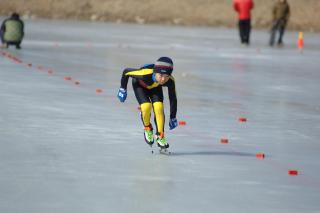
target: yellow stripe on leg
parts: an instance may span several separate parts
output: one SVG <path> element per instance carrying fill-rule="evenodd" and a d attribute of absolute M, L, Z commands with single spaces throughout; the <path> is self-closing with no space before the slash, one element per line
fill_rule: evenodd
<path fill-rule="evenodd" d="M 148 103 L 144 103 L 140 105 L 141 111 L 141 115 L 144 126 L 146 127 L 150 125 L 150 120 L 151 114 L 152 104 L 147 102 Z"/>
<path fill-rule="evenodd" d="M 154 102 L 153 105 L 155 117 L 156 122 L 157 126 L 157 130 L 159 133 L 163 133 L 164 131 L 164 117 L 165 119 L 164 112 L 164 107 L 162 102 Z"/>

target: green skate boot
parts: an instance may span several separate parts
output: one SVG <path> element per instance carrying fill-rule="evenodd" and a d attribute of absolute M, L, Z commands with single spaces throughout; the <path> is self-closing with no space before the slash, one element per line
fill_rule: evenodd
<path fill-rule="evenodd" d="M 162 131 L 162 134 L 161 132 L 159 136 L 158 134 L 156 141 L 158 145 L 159 148 L 160 146 L 160 149 L 165 149 L 169 148 L 169 145 L 166 141 L 165 136 L 164 138 L 164 134 Z"/>
<path fill-rule="evenodd" d="M 144 128 L 144 135 L 145 141 L 148 145 L 152 146 L 154 142 L 153 131 L 151 124 L 150 126 Z"/>

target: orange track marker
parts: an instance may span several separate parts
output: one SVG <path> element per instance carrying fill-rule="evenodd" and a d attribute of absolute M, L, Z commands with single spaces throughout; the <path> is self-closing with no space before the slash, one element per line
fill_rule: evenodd
<path fill-rule="evenodd" d="M 104 91 L 102 89 L 98 88 L 96 89 L 96 93 L 102 93 Z"/>
<path fill-rule="evenodd" d="M 298 175 L 298 171 L 296 170 L 288 170 L 288 174 L 291 176 L 297 176 Z"/>
<path fill-rule="evenodd" d="M 72 78 L 67 76 L 63 78 L 65 79 L 63 80 L 67 80 L 68 81 L 72 80 Z"/>
<path fill-rule="evenodd" d="M 265 158 L 265 154 L 263 153 L 257 153 L 256 156 L 257 159 L 264 159 Z"/>
<path fill-rule="evenodd" d="M 221 138 L 220 141 L 221 144 L 228 144 L 229 142 L 229 140 L 225 138 Z"/>
<path fill-rule="evenodd" d="M 179 121 L 179 126 L 185 126 L 186 125 L 186 121 Z"/>
<path fill-rule="evenodd" d="M 239 122 L 247 122 L 247 118 L 241 117 L 237 120 L 239 120 Z"/>

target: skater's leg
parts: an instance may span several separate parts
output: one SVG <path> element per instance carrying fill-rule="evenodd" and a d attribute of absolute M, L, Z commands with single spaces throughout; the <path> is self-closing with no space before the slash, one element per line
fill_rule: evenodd
<path fill-rule="evenodd" d="M 141 117 L 144 127 L 144 135 L 146 143 L 152 146 L 152 145 L 154 142 L 153 130 L 152 126 L 150 122 L 151 113 L 152 105 L 152 104 L 148 102 L 140 105 L 141 111 Z"/>
<path fill-rule="evenodd" d="M 156 128 L 157 126 L 157 134 L 159 134 L 159 135 L 164 132 L 164 125 L 165 119 L 163 103 L 161 102 L 156 102 L 154 103 L 153 104 L 154 113 Z"/>
<path fill-rule="evenodd" d="M 157 134 L 158 134 L 164 131 L 164 110 L 163 103 L 163 91 L 161 87 L 156 87 L 158 88 L 155 88 L 150 91 L 151 93 L 150 97 L 153 105 L 154 116 L 155 122 L 157 129 Z"/>
<path fill-rule="evenodd" d="M 158 146 L 162 149 L 168 148 L 170 146 L 169 145 L 166 141 L 165 137 L 164 136 L 164 128 L 165 118 L 164 111 L 163 98 L 163 94 L 162 87 L 158 87 L 151 90 L 151 100 L 153 104 L 153 106 L 155 122 L 157 130 L 157 139 L 156 139 Z"/>
<path fill-rule="evenodd" d="M 152 145 L 154 142 L 153 135 L 153 131 L 152 126 L 150 122 L 151 113 L 152 105 L 150 101 L 150 92 L 143 88 L 139 85 L 136 79 L 133 79 L 132 82 L 134 92 L 137 100 L 140 105 L 141 111 L 141 116 L 142 122 L 144 126 L 144 137 L 147 144 Z"/>
<path fill-rule="evenodd" d="M 140 105 L 141 111 L 141 117 L 144 127 L 146 127 L 150 126 L 150 119 L 152 106 L 149 95 L 150 95 L 148 91 L 140 86 L 136 81 L 135 79 L 132 80 L 133 88 L 134 92 L 137 100 Z"/>
<path fill-rule="evenodd" d="M 147 103 L 143 103 L 140 105 L 141 111 L 141 117 L 143 124 L 145 127 L 149 127 L 150 125 L 150 120 L 151 114 L 152 104 L 149 102 L 145 102 Z"/>
<path fill-rule="evenodd" d="M 153 105 L 155 117 L 155 121 L 157 129 L 157 138 L 156 140 L 158 145 L 161 149 L 170 147 L 169 146 L 169 145 L 166 141 L 165 137 L 164 136 L 164 128 L 165 118 L 164 111 L 163 102 L 154 102 Z"/>

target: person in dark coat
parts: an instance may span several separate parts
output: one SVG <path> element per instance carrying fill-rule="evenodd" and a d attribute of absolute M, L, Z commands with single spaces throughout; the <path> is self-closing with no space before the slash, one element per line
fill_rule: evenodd
<path fill-rule="evenodd" d="M 289 19 L 290 13 L 290 8 L 288 3 L 287 0 L 277 0 L 277 1 L 274 6 L 272 12 L 273 18 L 271 32 L 270 43 L 269 41 L 270 46 L 273 46 L 275 42 L 276 36 L 277 31 L 279 31 L 279 35 L 277 43 L 279 45 L 283 45 L 283 37 L 285 30 L 287 24 Z"/>
<path fill-rule="evenodd" d="M 20 18 L 19 14 L 15 13 L 13 13 L 10 17 L 4 20 L 1 26 L 0 31 L 0 35 L 2 43 L 5 48 L 9 48 L 9 45 L 14 45 L 18 49 L 22 48 L 21 47 L 21 43 L 23 39 L 24 35 L 24 23 Z"/>

